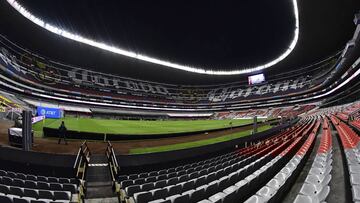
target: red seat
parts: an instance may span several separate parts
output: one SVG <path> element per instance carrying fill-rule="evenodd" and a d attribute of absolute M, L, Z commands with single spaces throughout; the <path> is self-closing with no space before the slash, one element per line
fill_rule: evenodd
<path fill-rule="evenodd" d="M 358 144 L 360 140 L 359 136 L 346 124 L 342 122 L 334 116 L 332 116 L 331 119 L 335 126 L 337 130 L 343 146 L 346 149 L 350 149 L 355 148 Z"/>

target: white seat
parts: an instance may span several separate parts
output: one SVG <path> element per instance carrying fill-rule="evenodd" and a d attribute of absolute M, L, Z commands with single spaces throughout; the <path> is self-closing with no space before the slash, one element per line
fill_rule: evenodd
<path fill-rule="evenodd" d="M 323 188 L 317 196 L 318 201 L 321 202 L 325 201 L 330 192 L 330 187 L 328 186 L 327 186 L 323 187 Z"/>
<path fill-rule="evenodd" d="M 148 203 L 159 203 L 164 202 L 164 199 L 159 199 L 151 201 Z"/>
<path fill-rule="evenodd" d="M 312 203 L 312 198 L 309 196 L 299 194 L 298 196 L 297 194 L 297 196 L 293 203 Z"/>
<path fill-rule="evenodd" d="M 276 190 L 273 188 L 266 186 L 265 186 L 261 188 L 256 194 L 261 197 L 265 200 L 268 201 L 276 194 L 277 190 Z"/>
<path fill-rule="evenodd" d="M 251 174 L 244 179 L 248 182 L 250 182 L 257 177 L 256 175 L 252 174 Z"/>
<path fill-rule="evenodd" d="M 321 161 L 326 162 L 329 158 L 330 160 L 330 156 L 328 155 L 326 156 L 316 156 L 314 160 L 315 161 Z"/>
<path fill-rule="evenodd" d="M 353 174 L 359 174 L 360 172 L 360 165 L 350 165 L 349 168 L 349 172 Z"/>
<path fill-rule="evenodd" d="M 320 175 L 309 174 L 305 180 L 305 182 L 310 184 L 319 185 L 323 186 L 328 185 L 332 177 L 331 174 L 325 175 L 326 176 Z"/>
<path fill-rule="evenodd" d="M 272 188 L 276 190 L 278 190 L 282 185 L 284 181 L 283 182 L 279 182 L 282 180 L 278 180 L 278 179 L 274 177 L 274 178 L 269 181 L 266 185 L 267 186 Z"/>
<path fill-rule="evenodd" d="M 292 158 L 291 162 L 292 162 L 297 165 L 300 163 L 301 159 L 302 158 L 299 158 L 295 156 L 295 157 Z"/>
<path fill-rule="evenodd" d="M 240 188 L 246 185 L 248 182 L 247 180 L 242 180 L 238 182 L 234 185 L 237 186 L 239 188 Z"/>
<path fill-rule="evenodd" d="M 271 162 L 269 162 L 264 166 L 263 167 L 267 166 L 266 167 L 268 168 L 272 166 L 273 164 L 273 162 L 269 161 Z"/>
<path fill-rule="evenodd" d="M 332 165 L 333 159 L 331 158 L 326 162 L 318 161 L 314 161 L 312 165 L 312 167 L 316 167 L 321 168 L 330 167 L 328 166 Z"/>
<path fill-rule="evenodd" d="M 283 167 L 285 168 L 282 168 L 281 172 L 285 174 L 286 174 L 287 177 L 289 177 L 292 173 L 291 169 L 287 167 Z"/>
<path fill-rule="evenodd" d="M 262 172 L 263 174 L 263 169 L 261 168 L 257 170 L 252 174 L 255 175 L 257 178 Z"/>
<path fill-rule="evenodd" d="M 226 194 L 222 192 L 218 192 L 220 193 L 217 193 L 209 197 L 209 200 L 212 202 L 218 202 L 218 201 L 223 199 L 226 195 Z"/>
<path fill-rule="evenodd" d="M 352 148 L 350 149 L 345 149 L 345 154 L 351 154 L 358 155 L 360 151 L 356 148 Z"/>
<path fill-rule="evenodd" d="M 291 171 L 294 171 L 296 169 L 297 165 L 295 163 L 291 162 L 290 162 L 285 166 L 289 168 L 290 168 Z"/>
<path fill-rule="evenodd" d="M 346 160 L 348 165 L 351 166 L 352 165 L 357 166 L 355 165 L 360 165 L 360 157 L 359 159 L 355 157 L 350 157 L 352 158 L 347 158 Z"/>
<path fill-rule="evenodd" d="M 355 152 L 348 152 L 347 154 L 346 152 L 346 157 L 349 158 L 353 158 L 358 159 L 360 157 L 359 153 Z"/>
<path fill-rule="evenodd" d="M 254 195 L 252 196 L 245 201 L 244 203 L 265 203 L 266 201 L 261 197 L 257 195 Z"/>
<path fill-rule="evenodd" d="M 209 200 L 205 199 L 206 200 L 202 200 L 197 203 L 213 203 Z"/>
<path fill-rule="evenodd" d="M 360 186 L 358 185 L 354 185 L 356 186 L 352 186 L 352 193 L 354 203 L 356 201 L 360 201 Z"/>
<path fill-rule="evenodd" d="M 328 152 L 324 152 L 326 153 L 319 153 L 315 156 L 321 157 L 326 159 L 331 158 L 329 157 L 333 155 L 332 154 Z"/>
<path fill-rule="evenodd" d="M 234 186 L 235 185 L 231 186 L 223 190 L 223 193 L 228 194 L 232 194 L 230 193 L 236 192 L 236 190 L 240 187 L 235 186 L 237 185 Z"/>
<path fill-rule="evenodd" d="M 360 153 L 359 150 L 354 148 L 355 149 L 349 149 L 345 150 L 345 154 L 348 159 L 348 157 L 352 157 L 359 158 L 360 157 Z"/>
<path fill-rule="evenodd" d="M 332 168 L 331 164 L 329 167 L 323 168 L 311 168 L 309 172 L 309 174 L 320 175 L 325 175 L 329 174 L 332 169 Z"/>
<path fill-rule="evenodd" d="M 282 158 L 279 156 L 278 156 L 272 160 L 272 163 L 274 163 L 278 161 L 278 160 Z"/>
<path fill-rule="evenodd" d="M 350 176 L 350 180 L 352 185 L 360 185 L 360 175 L 359 174 L 351 173 Z"/>
<path fill-rule="evenodd" d="M 309 196 L 313 196 L 316 195 L 321 192 L 322 187 L 321 185 L 306 183 L 304 183 L 300 191 L 300 195 L 301 194 Z"/>
<path fill-rule="evenodd" d="M 282 172 L 280 172 L 278 173 L 274 176 L 274 180 L 275 179 L 281 184 L 282 184 L 286 181 L 289 176 L 286 176 L 288 175 Z"/>
<path fill-rule="evenodd" d="M 319 185 L 310 184 L 308 183 L 304 183 L 300 191 L 300 193 L 304 195 L 309 196 L 313 199 L 315 199 L 318 201 L 316 202 L 321 202 L 325 200 L 328 195 L 330 191 L 330 187 L 329 186 L 325 186 L 323 187 Z"/>

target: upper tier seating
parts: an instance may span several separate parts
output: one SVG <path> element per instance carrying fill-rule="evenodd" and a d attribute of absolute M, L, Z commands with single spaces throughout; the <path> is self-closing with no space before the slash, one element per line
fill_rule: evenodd
<path fill-rule="evenodd" d="M 267 108 L 268 109 L 247 110 L 243 111 L 225 112 L 221 112 L 217 113 L 214 117 L 217 119 L 229 119 L 248 118 L 252 118 L 255 116 L 262 118 L 260 117 L 272 118 L 276 118 L 280 116 L 285 117 L 294 117 L 298 115 L 299 115 L 311 110 L 311 109 L 315 108 L 315 105 L 314 105 L 308 104 L 310 105 L 302 105 L 295 107 L 276 107 L 271 109 Z"/>
<path fill-rule="evenodd" d="M 274 99 L 275 95 L 277 100 L 291 95 L 291 98 L 318 89 L 325 77 L 316 78 L 311 78 L 312 75 L 316 75 L 314 69 L 309 68 L 296 74 L 289 74 L 285 77 L 275 77 L 262 84 L 248 86 L 246 78 L 241 82 L 230 84 L 203 86 L 186 86 L 167 84 L 162 84 L 119 77 L 99 72 L 90 71 L 54 62 L 50 60 L 44 61 L 35 54 L 30 53 L 26 50 L 5 39 L 0 39 L 0 46 L 1 50 L 0 55 L 0 82 L 4 87 L 9 88 L 15 91 L 19 91 L 28 95 L 49 99 L 49 94 L 53 100 L 62 101 L 70 99 L 80 101 L 109 103 L 114 107 L 117 105 L 124 105 L 148 107 L 153 106 L 171 108 L 194 108 L 200 106 L 209 106 L 213 107 L 219 104 L 239 104 L 239 101 L 265 101 Z M 332 65 L 333 61 L 329 59 L 315 65 L 318 68 L 324 71 Z"/>

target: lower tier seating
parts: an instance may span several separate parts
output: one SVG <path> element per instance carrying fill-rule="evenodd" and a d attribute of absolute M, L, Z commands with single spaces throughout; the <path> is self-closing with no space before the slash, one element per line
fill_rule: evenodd
<path fill-rule="evenodd" d="M 11 171 L 0 170 L 0 203 L 37 203 L 60 202 L 71 202 L 73 196 L 76 196 L 78 192 L 78 180 L 74 178 L 66 178 L 50 177 L 40 176 L 29 174 L 18 173 Z"/>
<path fill-rule="evenodd" d="M 333 123 L 337 131 L 341 141 L 346 159 L 347 166 L 350 177 L 350 185 L 352 192 L 352 197 L 354 202 L 360 201 L 360 137 L 345 123 L 341 121 L 337 118 L 335 116 L 331 116 L 332 123 Z"/>
<path fill-rule="evenodd" d="M 150 202 L 154 203 L 161 202 L 193 202 L 206 201 L 217 202 L 228 201 L 233 198 L 238 199 L 236 194 L 241 194 L 242 198 L 247 198 L 251 196 L 253 191 L 257 191 L 265 180 L 270 181 L 268 177 L 272 177 L 278 172 L 277 169 L 284 167 L 289 160 L 299 149 L 306 138 L 318 124 L 311 120 L 304 120 L 295 126 L 253 145 L 210 159 L 186 165 L 156 171 L 146 172 L 138 174 L 122 175 L 118 177 L 120 198 L 124 202 L 129 202 L 141 203 Z M 238 189 L 231 192 L 234 187 Z"/>
<path fill-rule="evenodd" d="M 295 203 L 310 203 L 321 202 L 325 201 L 330 191 L 329 183 L 332 177 L 331 175 L 333 158 L 332 160 L 332 137 L 327 118 L 325 118 L 323 125 L 323 131 L 319 147 L 311 168 L 299 193 L 295 200 Z"/>

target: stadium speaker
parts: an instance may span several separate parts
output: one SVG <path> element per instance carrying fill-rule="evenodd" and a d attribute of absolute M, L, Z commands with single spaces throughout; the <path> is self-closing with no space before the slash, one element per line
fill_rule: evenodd
<path fill-rule="evenodd" d="M 32 129 L 32 124 L 31 120 L 32 116 L 32 112 L 30 111 L 24 110 L 22 113 L 22 146 L 23 150 L 28 151 L 32 150 L 31 149 L 32 143 L 32 137 L 31 133 Z"/>

